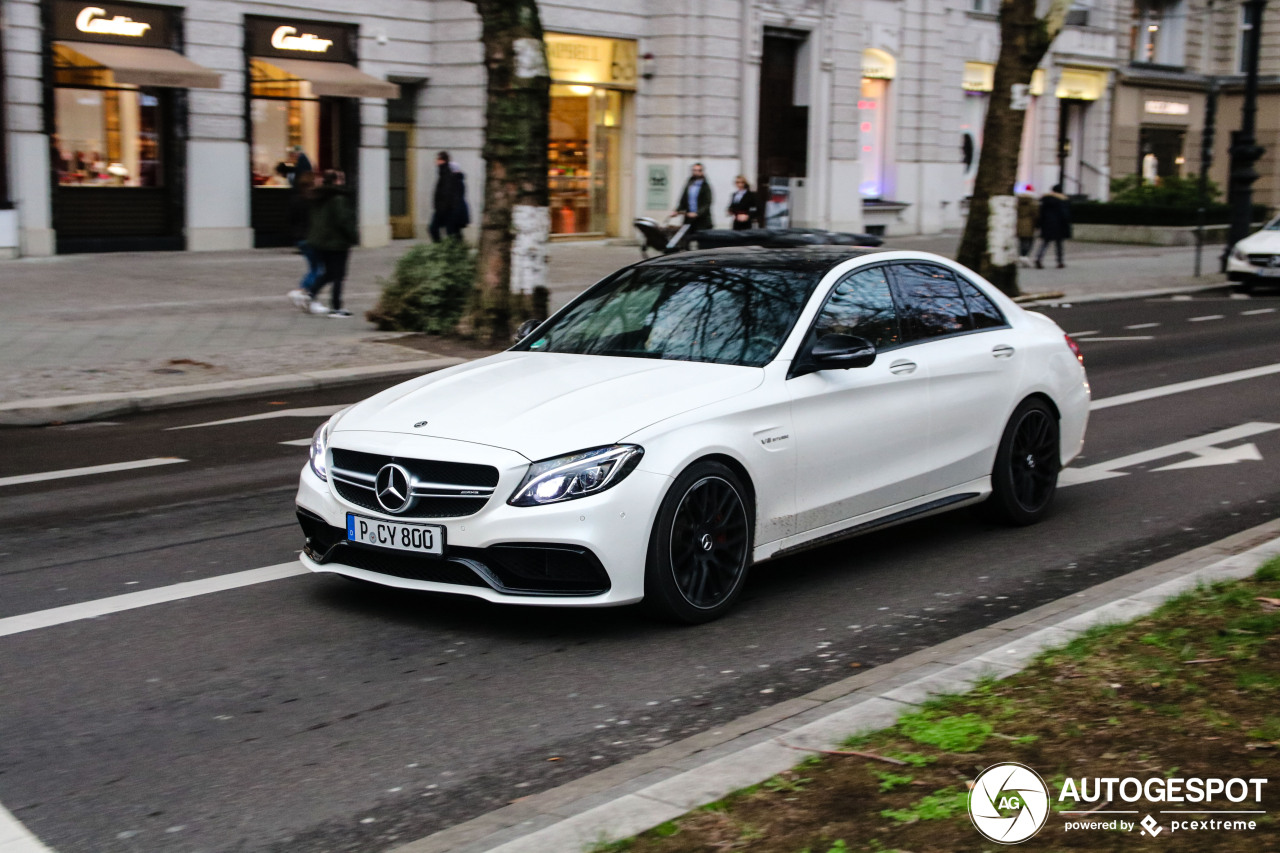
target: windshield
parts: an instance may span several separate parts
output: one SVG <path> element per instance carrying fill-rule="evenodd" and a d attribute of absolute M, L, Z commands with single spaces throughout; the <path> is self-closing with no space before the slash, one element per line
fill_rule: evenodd
<path fill-rule="evenodd" d="M 1280 215 L 1270 222 L 1264 227 L 1264 230 L 1280 231 Z"/>
<path fill-rule="evenodd" d="M 772 360 L 785 340 L 821 275 L 809 270 L 723 267 L 711 264 L 680 266 L 660 264 L 629 268 L 594 286 L 562 313 L 516 346 L 515 350 L 693 361 L 760 367 Z"/>

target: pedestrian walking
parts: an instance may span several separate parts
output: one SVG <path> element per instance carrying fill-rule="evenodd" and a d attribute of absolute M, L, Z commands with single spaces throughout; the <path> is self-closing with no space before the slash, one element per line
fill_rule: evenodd
<path fill-rule="evenodd" d="M 1064 241 L 1072 237 L 1069 201 L 1062 191 L 1062 185 L 1058 184 L 1053 187 L 1051 192 L 1040 199 L 1039 220 L 1041 244 L 1035 260 L 1035 268 L 1043 269 L 1043 259 L 1050 242 L 1054 244 L 1058 268 L 1064 268 Z"/>
<path fill-rule="evenodd" d="M 446 236 L 455 239 L 461 239 L 461 232 L 469 223 L 470 219 L 465 190 L 465 176 L 457 165 L 452 162 L 448 151 L 439 151 L 437 157 L 437 179 L 433 200 L 433 215 L 428 231 L 433 242 L 440 242 L 442 230 Z"/>
<path fill-rule="evenodd" d="M 1026 191 L 1017 195 L 1016 210 L 1017 215 L 1016 226 L 1016 234 L 1019 246 L 1019 264 L 1024 267 L 1032 266 L 1031 254 L 1034 247 L 1035 238 L 1039 213 L 1039 202 L 1028 185 Z"/>
<path fill-rule="evenodd" d="M 758 198 L 743 175 L 738 175 L 735 179 L 735 190 L 732 196 L 728 211 L 731 217 L 733 230 L 747 230 L 755 227 L 760 217 Z"/>
<path fill-rule="evenodd" d="M 290 219 L 291 231 L 295 244 L 307 263 L 307 269 L 297 288 L 289 292 L 288 296 L 295 306 L 307 312 L 313 299 L 316 283 L 324 269 L 318 253 L 308 241 L 311 219 L 311 210 L 314 203 L 315 177 L 314 173 L 309 171 L 299 174 L 291 191 L 290 208 Z"/>
<path fill-rule="evenodd" d="M 692 166 L 690 176 L 681 195 L 679 204 L 672 215 L 683 215 L 685 224 L 690 226 L 689 233 L 713 228 L 711 211 L 712 207 L 712 192 L 709 184 L 705 179 L 702 163 L 696 163 Z"/>
<path fill-rule="evenodd" d="M 312 314 L 327 314 L 332 318 L 348 318 L 352 314 L 342 307 L 342 290 L 347 272 L 351 248 L 359 242 L 349 190 L 345 185 L 345 176 L 341 171 L 329 170 L 324 173 L 322 185 L 314 189 L 314 199 L 307 242 L 318 254 L 323 269 L 314 286 L 309 309 Z M 328 284 L 332 285 L 331 310 L 326 310 L 319 300 L 320 291 Z"/>

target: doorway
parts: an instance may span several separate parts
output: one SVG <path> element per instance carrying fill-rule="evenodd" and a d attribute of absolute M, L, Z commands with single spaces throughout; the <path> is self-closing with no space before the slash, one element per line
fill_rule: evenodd
<path fill-rule="evenodd" d="M 411 239 L 416 236 L 415 195 L 416 172 L 415 168 L 417 107 L 421 81 L 397 80 L 400 87 L 400 96 L 387 102 L 387 140 L 389 167 L 388 178 L 389 221 L 393 239 Z"/>
<path fill-rule="evenodd" d="M 777 28 L 766 28 L 763 43 L 760 78 L 757 149 L 758 174 L 756 188 L 762 195 L 767 193 L 771 178 L 805 178 L 807 173 L 808 119 L 808 33 Z"/>

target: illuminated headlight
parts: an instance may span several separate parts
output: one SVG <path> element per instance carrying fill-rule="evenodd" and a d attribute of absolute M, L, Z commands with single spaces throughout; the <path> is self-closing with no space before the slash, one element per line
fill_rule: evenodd
<path fill-rule="evenodd" d="M 310 468 L 322 481 L 327 481 L 327 454 L 330 434 L 334 420 L 331 418 L 319 427 L 313 435 L 310 447 Z"/>
<path fill-rule="evenodd" d="M 627 476 L 637 465 L 644 453 L 643 448 L 633 445 L 617 445 L 585 451 L 534 463 L 508 503 L 514 506 L 535 506 L 580 498 L 599 493 L 615 485 Z"/>

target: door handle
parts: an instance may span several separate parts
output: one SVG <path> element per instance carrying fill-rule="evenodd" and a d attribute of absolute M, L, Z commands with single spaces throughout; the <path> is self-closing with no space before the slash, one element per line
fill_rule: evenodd
<path fill-rule="evenodd" d="M 889 368 L 890 372 L 897 375 L 903 375 L 913 373 L 917 368 L 917 364 L 908 360 L 903 359 L 892 362 Z"/>
<path fill-rule="evenodd" d="M 1016 350 L 1011 346 L 1006 344 L 1001 344 L 993 347 L 992 352 L 993 357 L 998 358 L 1009 358 L 1013 356 Z"/>

